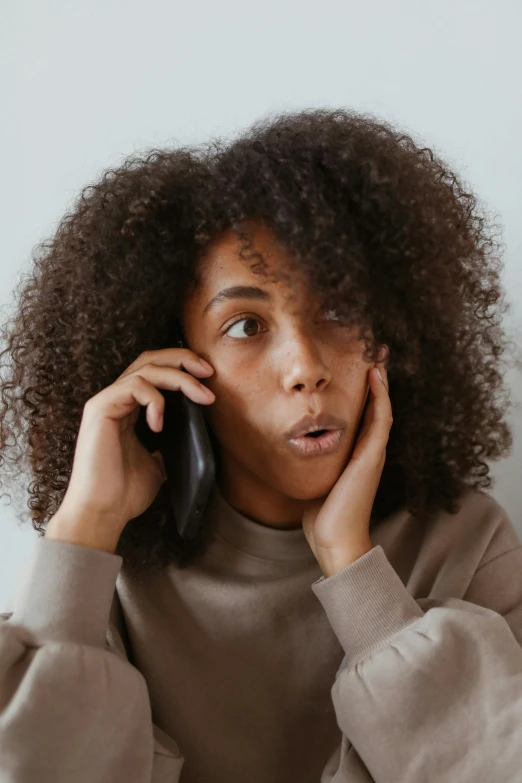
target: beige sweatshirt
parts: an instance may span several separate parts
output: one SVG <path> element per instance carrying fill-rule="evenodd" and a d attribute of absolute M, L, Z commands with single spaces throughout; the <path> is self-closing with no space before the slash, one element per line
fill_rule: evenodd
<path fill-rule="evenodd" d="M 8 611 L 0 616 L 0 783 L 430 783 L 515 783 L 522 780 L 522 544 L 505 510 L 487 493 L 468 490 L 456 515 L 442 513 L 429 525 L 420 527 L 405 510 L 388 517 L 372 534 L 373 550 L 325 580 L 301 529 L 281 530 L 261 525 L 231 509 L 215 486 L 208 519 L 216 535 L 202 561 L 185 569 L 169 568 L 140 586 L 127 578 L 122 557 L 79 545 L 38 537 Z"/>

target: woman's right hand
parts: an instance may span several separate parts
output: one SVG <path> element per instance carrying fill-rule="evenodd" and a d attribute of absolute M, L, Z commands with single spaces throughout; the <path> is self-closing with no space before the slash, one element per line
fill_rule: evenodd
<path fill-rule="evenodd" d="M 159 432 L 162 428 L 161 418 L 164 411 L 165 399 L 159 388 L 180 391 L 196 403 L 211 404 L 216 396 L 193 376 L 208 377 L 214 372 L 210 365 L 203 366 L 198 356 L 188 348 L 167 348 L 142 353 L 113 383 L 90 398 L 85 404 L 76 444 L 71 477 L 61 505 L 47 526 L 45 537 L 67 540 L 113 551 L 127 522 L 145 511 L 153 501 L 166 478 L 165 467 L 159 450 L 150 453 L 137 437 L 135 426 L 141 406 L 146 406 L 146 420 L 152 430 Z"/>

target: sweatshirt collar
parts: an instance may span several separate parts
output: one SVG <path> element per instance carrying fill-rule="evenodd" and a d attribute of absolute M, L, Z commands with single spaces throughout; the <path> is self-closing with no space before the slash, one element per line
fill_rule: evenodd
<path fill-rule="evenodd" d="M 235 548 L 251 555 L 261 558 L 275 561 L 302 560 L 312 562 L 316 561 L 315 557 L 301 527 L 289 530 L 266 526 L 237 511 L 224 498 L 215 481 L 212 487 L 207 510 L 207 517 L 216 536 Z"/>

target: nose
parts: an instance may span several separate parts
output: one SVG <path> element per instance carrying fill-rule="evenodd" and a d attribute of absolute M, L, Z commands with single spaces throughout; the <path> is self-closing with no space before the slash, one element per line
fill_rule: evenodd
<path fill-rule="evenodd" d="M 294 390 L 311 393 L 323 388 L 328 385 L 331 377 L 331 372 L 317 348 L 316 344 L 309 336 L 302 334 L 292 338 L 287 345 L 287 349 L 282 357 L 282 375 L 285 391 L 290 392 Z"/>

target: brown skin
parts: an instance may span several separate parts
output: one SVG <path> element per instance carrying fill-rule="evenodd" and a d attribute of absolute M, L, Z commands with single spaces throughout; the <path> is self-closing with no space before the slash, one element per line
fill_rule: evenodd
<path fill-rule="evenodd" d="M 350 458 L 367 396 L 369 370 L 377 365 L 363 361 L 364 342 L 356 339 L 356 330 L 340 323 L 322 311 L 319 302 L 301 276 L 295 288 L 281 282 L 270 282 L 251 272 L 247 264 L 239 257 L 237 239 L 232 232 L 225 232 L 211 244 L 201 262 L 198 285 L 185 300 L 182 320 L 185 337 L 190 348 L 214 367 L 214 375 L 201 381 L 216 395 L 215 401 L 201 408 L 220 445 L 221 469 L 217 480 L 220 490 L 230 506 L 261 524 L 286 529 L 301 527 L 304 511 L 310 500 L 325 496 L 335 484 Z M 303 458 L 293 452 L 283 435 L 303 414 L 332 413 L 345 421 L 344 437 L 339 448 L 330 454 Z M 263 288 L 272 296 L 271 301 L 239 299 L 222 303 L 204 314 L 205 305 L 221 290 L 232 285 L 250 285 Z M 254 248 L 262 251 L 271 272 L 285 262 L 284 253 L 267 227 L 260 222 L 255 225 Z M 244 318 L 231 326 L 240 317 Z"/>

